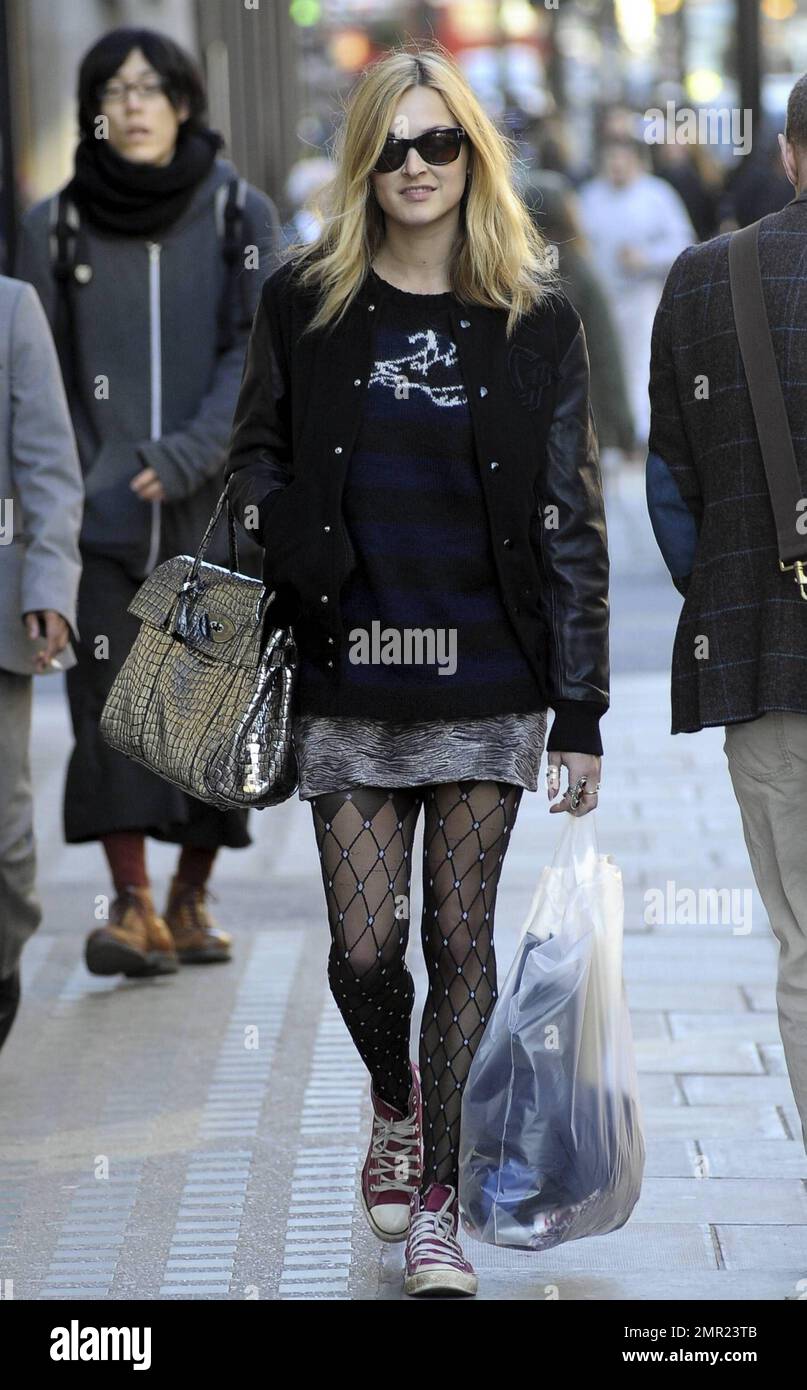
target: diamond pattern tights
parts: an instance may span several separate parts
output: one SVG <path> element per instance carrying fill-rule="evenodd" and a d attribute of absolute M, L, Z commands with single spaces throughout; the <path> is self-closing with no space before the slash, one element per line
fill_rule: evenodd
<path fill-rule="evenodd" d="M 424 1158 L 423 1191 L 432 1182 L 457 1184 L 461 1098 L 470 1065 L 498 993 L 493 930 L 497 887 L 523 789 L 509 783 L 469 780 L 399 790 L 371 787 L 321 794 L 311 799 L 332 939 L 328 965 L 328 981 L 342 1016 L 372 1078 L 376 1095 L 406 1113 L 410 1085 L 409 1046 L 415 984 L 406 964 L 413 843 L 420 807 L 424 804 L 422 943 L 428 978 L 428 991 L 420 1027 L 419 1058 L 423 1096 Z"/>

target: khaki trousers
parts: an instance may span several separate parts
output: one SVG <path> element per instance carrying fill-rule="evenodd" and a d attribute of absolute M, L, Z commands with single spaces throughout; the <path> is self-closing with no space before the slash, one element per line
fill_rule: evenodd
<path fill-rule="evenodd" d="M 749 722 L 726 725 L 724 746 L 734 790 L 741 813 L 745 840 L 757 886 L 779 945 L 776 994 L 779 1024 L 787 1068 L 802 1126 L 802 1139 L 807 1153 L 807 714 L 776 710 Z"/>
<path fill-rule="evenodd" d="M 9 978 L 17 969 L 25 943 L 41 923 L 42 911 L 36 888 L 36 854 L 34 840 L 33 809 L 29 754 L 33 677 L 0 670 L 0 980 Z"/>

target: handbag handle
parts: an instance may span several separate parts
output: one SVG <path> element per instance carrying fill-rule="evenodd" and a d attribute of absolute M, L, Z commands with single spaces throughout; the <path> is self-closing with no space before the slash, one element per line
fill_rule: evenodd
<path fill-rule="evenodd" d="M 195 583 L 199 569 L 209 546 L 212 535 L 226 504 L 228 530 L 229 566 L 231 572 L 238 572 L 238 551 L 234 517 L 229 491 L 230 477 L 225 485 L 199 545 L 190 570 L 185 581 L 186 586 Z"/>
<path fill-rule="evenodd" d="M 191 593 L 196 586 L 200 568 L 216 525 L 226 504 L 228 524 L 229 564 L 231 574 L 238 571 L 238 553 L 233 512 L 228 490 L 229 479 L 220 496 L 200 542 L 195 556 L 181 587 L 175 595 L 170 607 L 163 620 L 163 628 L 179 639 L 189 632 Z"/>

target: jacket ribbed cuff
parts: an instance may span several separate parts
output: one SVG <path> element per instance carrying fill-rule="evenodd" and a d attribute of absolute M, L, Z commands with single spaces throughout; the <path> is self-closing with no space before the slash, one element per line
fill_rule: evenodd
<path fill-rule="evenodd" d="M 264 537 L 266 533 L 266 524 L 268 516 L 276 500 L 285 489 L 282 487 L 278 487 L 269 492 L 258 504 L 259 529 L 261 537 Z"/>
<path fill-rule="evenodd" d="M 602 756 L 603 749 L 599 727 L 599 721 L 608 708 L 595 702 L 558 700 L 552 704 L 555 717 L 546 742 L 546 751 L 587 753 Z"/>

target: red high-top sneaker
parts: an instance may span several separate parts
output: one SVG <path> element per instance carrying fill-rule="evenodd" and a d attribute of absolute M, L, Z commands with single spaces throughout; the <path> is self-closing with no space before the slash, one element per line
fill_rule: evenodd
<path fill-rule="evenodd" d="M 411 1221 L 406 1245 L 404 1293 L 414 1296 L 476 1295 L 478 1279 L 473 1267 L 463 1254 L 457 1239 L 459 1220 L 457 1195 L 454 1186 L 434 1183 L 422 1194 L 418 1191 L 413 1195 Z"/>
<path fill-rule="evenodd" d="M 371 1082 L 371 1097 L 374 1113 L 371 1141 L 361 1175 L 361 1192 L 363 1208 L 371 1229 L 382 1241 L 395 1242 L 405 1240 L 409 1226 L 411 1200 L 421 1180 L 423 1169 L 421 1093 L 418 1067 L 410 1062 L 412 1078 L 408 1109 L 406 1116 L 376 1096 Z"/>

